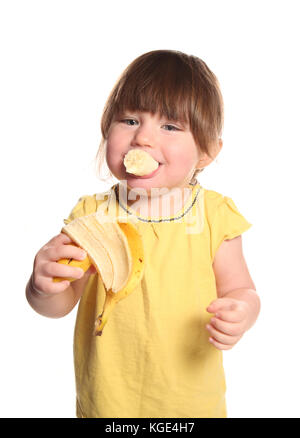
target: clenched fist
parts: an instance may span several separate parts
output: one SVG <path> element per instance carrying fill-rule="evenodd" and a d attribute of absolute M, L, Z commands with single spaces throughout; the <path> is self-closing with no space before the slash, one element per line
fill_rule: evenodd
<path fill-rule="evenodd" d="M 206 327 L 210 335 L 209 341 L 217 348 L 221 350 L 229 350 L 238 342 L 249 327 L 249 316 L 251 312 L 250 306 L 247 302 L 233 298 L 225 297 L 215 299 L 207 308 L 207 312 L 216 314 L 211 319 L 209 324 Z"/>

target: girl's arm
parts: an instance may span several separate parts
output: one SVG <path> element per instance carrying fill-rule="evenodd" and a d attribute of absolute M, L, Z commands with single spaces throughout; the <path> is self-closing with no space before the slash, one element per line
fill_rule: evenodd
<path fill-rule="evenodd" d="M 33 287 L 32 280 L 32 274 L 26 286 L 26 298 L 31 307 L 38 313 L 44 316 L 52 318 L 59 318 L 68 314 L 75 306 L 79 300 L 83 292 L 91 272 L 88 270 L 81 278 L 72 282 L 69 287 L 62 292 L 50 295 L 37 290 Z"/>
<path fill-rule="evenodd" d="M 207 311 L 215 314 L 207 326 L 210 335 L 210 342 L 219 349 L 227 350 L 233 347 L 247 330 L 253 325 L 257 318 L 260 310 L 260 300 L 257 294 L 254 283 L 249 273 L 242 249 L 242 236 L 222 242 L 215 256 L 213 263 L 213 267 L 215 275 L 218 299 L 215 300 L 208 306 Z"/>

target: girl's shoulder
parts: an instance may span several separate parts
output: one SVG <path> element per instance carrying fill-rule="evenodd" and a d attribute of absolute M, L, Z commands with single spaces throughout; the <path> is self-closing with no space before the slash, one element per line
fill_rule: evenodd
<path fill-rule="evenodd" d="M 228 197 L 214 190 L 203 188 L 205 201 L 210 204 L 217 204 L 217 205 L 224 201 L 224 198 L 228 198 Z"/>
<path fill-rule="evenodd" d="M 203 194 L 205 207 L 208 214 L 210 216 L 217 210 L 218 210 L 221 205 L 228 202 L 228 200 L 233 201 L 228 197 L 214 190 L 203 188 Z"/>
<path fill-rule="evenodd" d="M 231 197 L 227 196 L 216 191 L 208 189 L 204 189 L 204 203 L 207 217 L 210 222 L 221 216 L 224 220 L 224 215 L 230 218 L 236 216 L 241 216 L 241 214 Z"/>

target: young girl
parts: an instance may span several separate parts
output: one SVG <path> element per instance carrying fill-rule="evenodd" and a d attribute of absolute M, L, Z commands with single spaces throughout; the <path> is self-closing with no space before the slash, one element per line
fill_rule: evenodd
<path fill-rule="evenodd" d="M 242 252 L 241 234 L 251 226 L 240 213 L 231 198 L 204 188 L 197 182 L 196 175 L 213 161 L 222 147 L 223 103 L 217 79 L 204 62 L 198 58 L 177 51 L 157 50 L 140 56 L 128 66 L 115 86 L 106 104 L 101 124 L 103 139 L 99 151 L 100 169 L 105 158 L 111 174 L 120 181 L 106 192 L 80 198 L 65 223 L 103 208 L 111 214 L 127 216 L 129 220 L 133 220 L 142 237 L 145 254 L 145 271 L 141 283 L 131 295 L 117 304 L 109 319 L 101 337 L 94 337 L 94 321 L 102 310 L 105 292 L 101 278 L 92 266 L 84 275 L 82 269 L 56 263 L 61 258 L 74 258 L 79 260 L 85 257 L 84 251 L 73 245 L 71 239 L 60 233 L 43 246 L 35 257 L 33 272 L 26 289 L 27 300 L 38 313 L 50 317 L 62 317 L 72 310 L 79 300 L 74 340 L 74 353 L 78 417 L 119 417 L 176 418 L 226 417 L 224 372 L 222 362 L 222 350 L 230 350 L 254 323 L 258 315 L 260 304 Z M 144 150 L 159 163 L 159 167 L 149 175 L 137 176 L 127 172 L 123 161 L 126 154 L 133 149 Z M 78 278 L 71 283 L 64 281 L 55 284 L 52 279 L 57 276 Z"/>

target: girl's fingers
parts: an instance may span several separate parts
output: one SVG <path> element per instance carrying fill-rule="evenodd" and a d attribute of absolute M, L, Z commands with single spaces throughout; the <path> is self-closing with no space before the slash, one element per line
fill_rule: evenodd
<path fill-rule="evenodd" d="M 37 277 L 36 281 L 32 281 L 31 286 L 34 290 L 34 291 L 43 295 L 51 295 L 60 293 L 67 289 L 69 287 L 70 283 L 69 281 L 65 280 L 61 282 L 53 283 L 52 278 L 42 277 Z"/>
<path fill-rule="evenodd" d="M 234 336 L 228 335 L 219 331 L 209 324 L 208 323 L 206 327 L 210 334 L 212 339 L 216 342 L 221 344 L 229 346 L 233 346 L 240 338 L 240 336 Z"/>
<path fill-rule="evenodd" d="M 86 256 L 87 255 L 85 251 L 77 246 L 69 244 L 68 244 L 63 245 L 50 247 L 49 248 L 45 250 L 45 256 L 48 260 L 55 261 L 66 258 L 66 259 L 73 258 L 77 260 L 83 260 Z"/>
<path fill-rule="evenodd" d="M 84 272 L 82 268 L 69 266 L 67 265 L 54 262 L 44 263 L 42 270 L 42 275 L 44 276 L 53 278 L 54 277 L 62 277 L 66 278 L 71 277 L 77 279 L 81 278 L 84 274 Z"/>
<path fill-rule="evenodd" d="M 237 323 L 227 322 L 215 317 L 213 317 L 210 321 L 210 325 L 219 331 L 230 336 L 237 336 L 241 334 L 242 328 L 240 323 Z"/>
<path fill-rule="evenodd" d="M 234 345 L 229 345 L 223 344 L 217 341 L 211 337 L 209 338 L 209 342 L 217 348 L 217 349 L 222 350 L 230 350 L 233 346 Z"/>
<path fill-rule="evenodd" d="M 68 244 L 72 242 L 71 238 L 68 235 L 64 233 L 60 233 L 54 237 L 43 247 L 46 248 L 59 245 L 60 244 Z"/>
<path fill-rule="evenodd" d="M 210 313 L 216 313 L 222 310 L 234 310 L 236 306 L 236 300 L 229 298 L 224 297 L 222 298 L 218 298 L 212 302 L 210 304 L 207 308 L 206 310 Z"/>
<path fill-rule="evenodd" d="M 227 322 L 236 323 L 241 322 L 244 318 L 245 317 L 244 312 L 237 310 L 231 311 L 233 310 L 221 310 L 223 311 L 218 311 L 215 316 L 220 319 Z"/>

